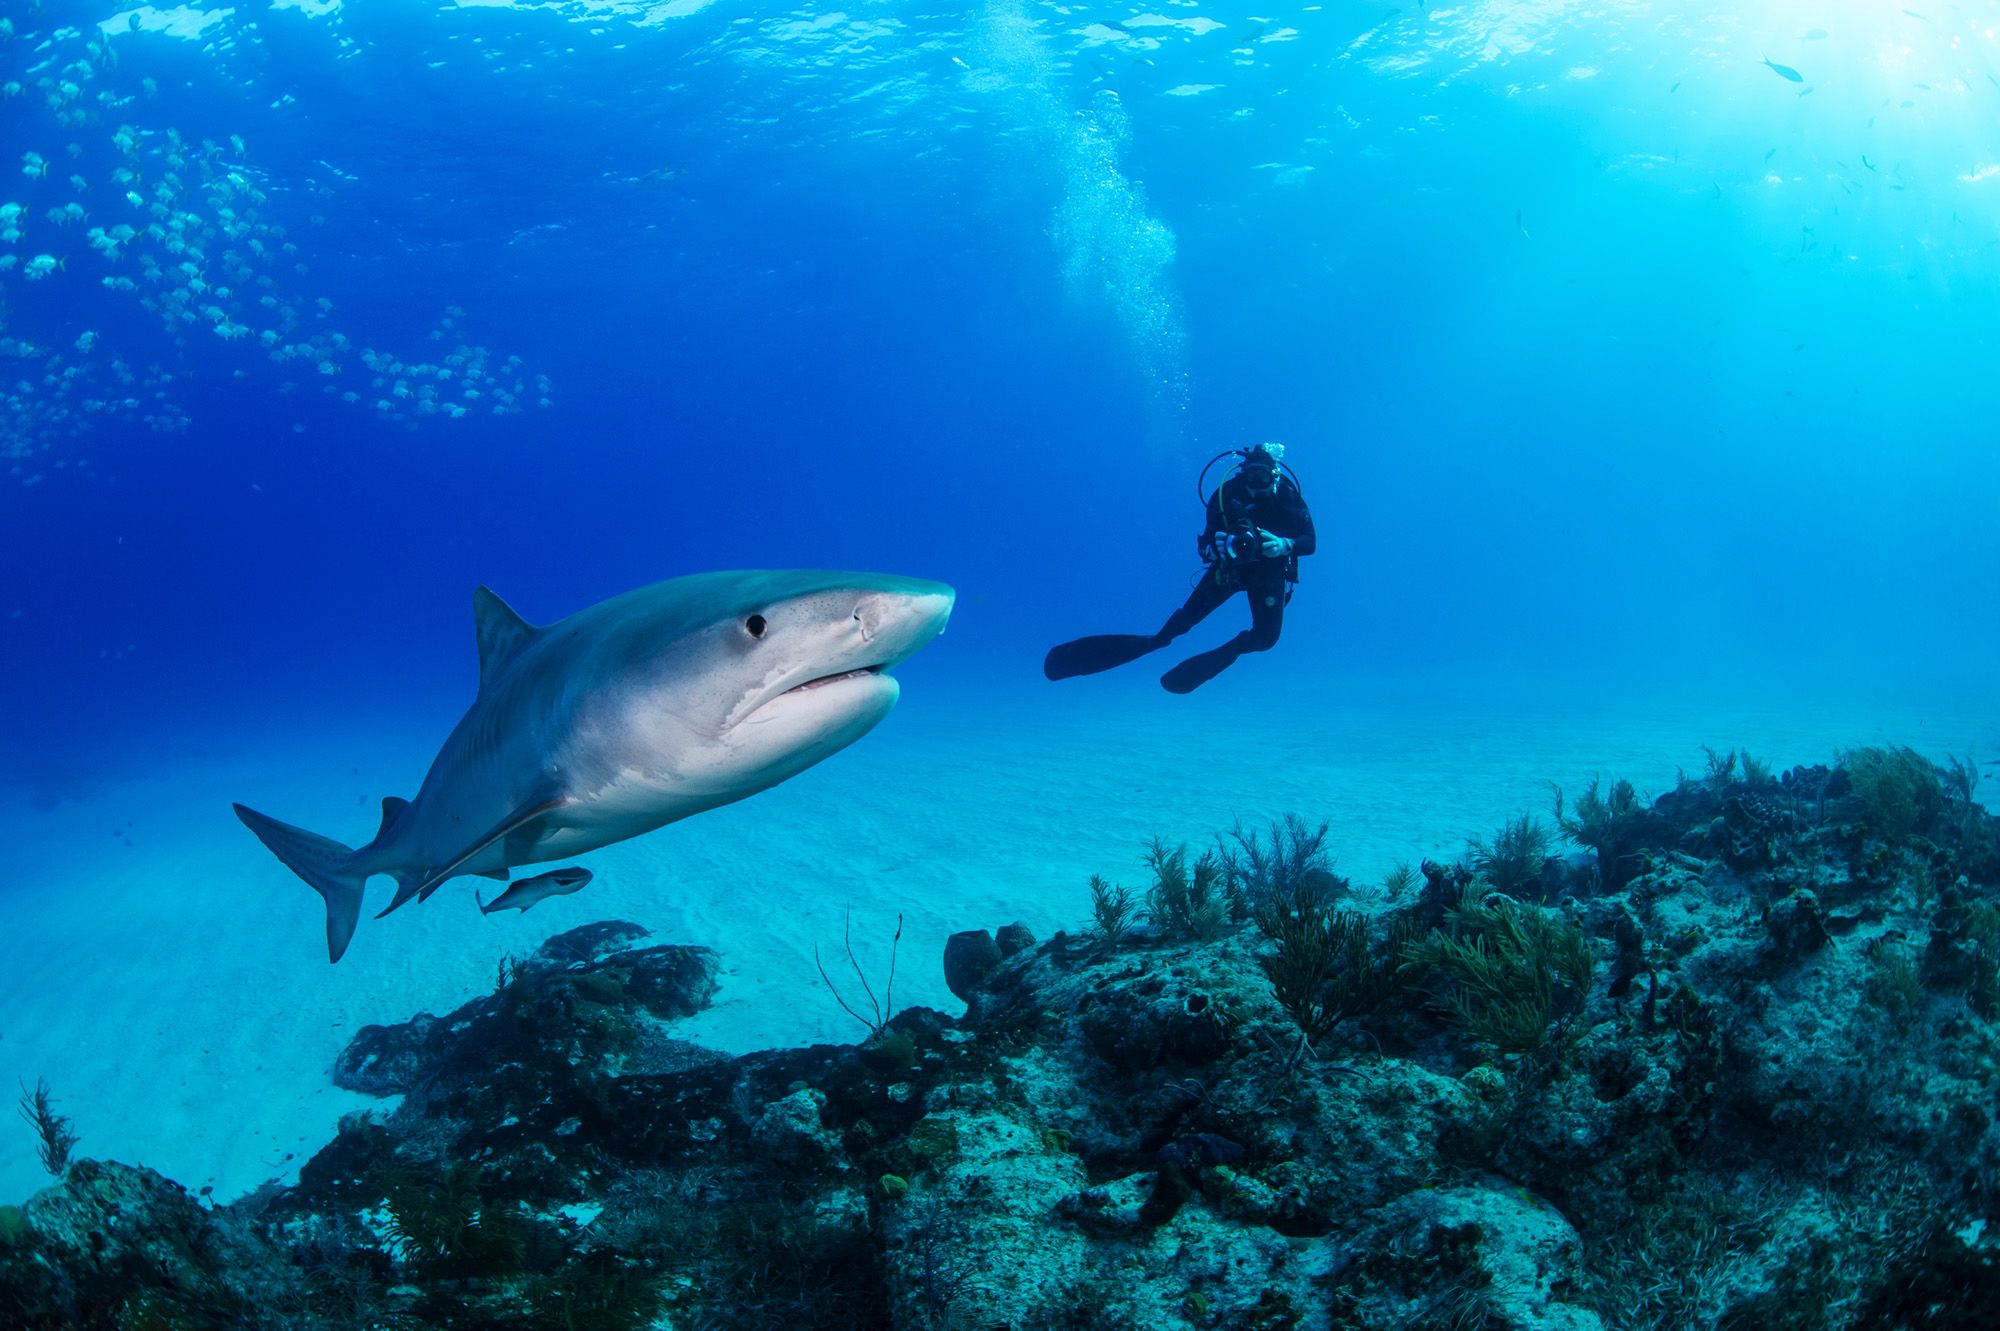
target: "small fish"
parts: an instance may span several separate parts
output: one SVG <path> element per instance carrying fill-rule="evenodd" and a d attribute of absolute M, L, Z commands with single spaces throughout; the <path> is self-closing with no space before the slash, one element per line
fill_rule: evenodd
<path fill-rule="evenodd" d="M 1877 169 L 1868 159 L 1865 154 L 1859 156 L 1859 159 L 1863 167 L 1874 173 Z"/>
<path fill-rule="evenodd" d="M 1927 15 L 1909 8 L 1905 8 L 1901 11 L 1906 15 L 1919 20 L 1929 22 Z"/>
<path fill-rule="evenodd" d="M 1677 81 L 1670 88 L 1670 94 L 1677 93 L 1678 89 L 1681 85 L 1681 83 Z"/>
<path fill-rule="evenodd" d="M 1517 228 L 1524 238 L 1532 238 L 1524 224 L 1523 214 L 1522 210 L 1517 209 L 1515 217 Z"/>
<path fill-rule="evenodd" d="M 1769 68 L 1783 78 L 1794 83 L 1803 83 L 1803 77 L 1801 73 L 1795 69 L 1786 65 L 1775 63 L 1767 57 L 1761 62 Z"/>
<path fill-rule="evenodd" d="M 480 902 L 480 908 L 485 915 L 504 909 L 517 909 L 523 912 L 549 897 L 574 893 L 592 881 L 593 875 L 590 870 L 579 867 L 565 867 L 513 883 L 491 902 Z"/>
<path fill-rule="evenodd" d="M 1828 35 L 1827 29 L 1819 28 L 1814 28 L 1802 34 L 1800 40 L 1805 41 L 1812 41 L 1825 39 Z"/>
<path fill-rule="evenodd" d="M 1778 149 L 1775 146 L 1768 150 L 1763 159 L 1764 164 L 1768 165 Z"/>

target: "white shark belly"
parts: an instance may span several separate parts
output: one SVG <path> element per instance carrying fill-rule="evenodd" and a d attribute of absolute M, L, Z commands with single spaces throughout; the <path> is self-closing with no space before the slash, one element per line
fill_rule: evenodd
<path fill-rule="evenodd" d="M 630 774 L 615 778 L 585 793 L 572 793 L 567 803 L 546 818 L 524 864 L 572 856 L 637 836 L 754 793 L 749 790 L 726 794 L 699 790 L 677 783 L 663 783 L 657 779 Z"/>

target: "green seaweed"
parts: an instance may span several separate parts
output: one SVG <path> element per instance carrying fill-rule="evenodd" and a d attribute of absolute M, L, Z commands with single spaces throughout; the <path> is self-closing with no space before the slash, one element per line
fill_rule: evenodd
<path fill-rule="evenodd" d="M 36 1134 L 38 1159 L 49 1174 L 60 1177 L 68 1167 L 79 1138 L 68 1117 L 54 1111 L 52 1093 L 45 1081 L 40 1078 L 31 1090 L 24 1083 L 18 1106 L 19 1115 Z"/>
<path fill-rule="evenodd" d="M 508 1274 L 518 1271 L 527 1247 L 527 1223 L 513 1207 L 493 1204 L 480 1194 L 478 1172 L 467 1164 L 454 1164 L 440 1170 L 422 1170 L 396 1165 L 378 1167 L 371 1182 L 381 1192 L 388 1215 L 387 1233 L 404 1262 L 428 1278 L 459 1278 Z"/>
<path fill-rule="evenodd" d="M 1501 1053 L 1522 1054 L 1540 1051 L 1547 1045 L 1553 1023 L 1564 1026 L 1583 1007 L 1594 969 L 1594 958 L 1579 929 L 1548 911 L 1500 898 L 1484 903 L 1461 902 L 1448 912 L 1445 926 L 1409 943 L 1404 952 L 1404 966 L 1416 972 L 1430 971 L 1444 983 L 1432 995 L 1432 1009 L 1474 1040 Z"/>
<path fill-rule="evenodd" d="M 1621 779 L 1614 782 L 1607 794 L 1602 791 L 1600 778 L 1593 776 L 1587 789 L 1576 799 L 1573 812 L 1566 812 L 1564 791 L 1554 787 L 1554 818 L 1563 835 L 1576 844 L 1594 850 L 1608 887 L 1620 888 L 1638 869 L 1645 838 L 1645 811 L 1631 782 Z"/>
<path fill-rule="evenodd" d="M 33 1231 L 20 1207 L 11 1205 L 0 1206 L 0 1249 L 21 1245 L 32 1238 Z"/>
<path fill-rule="evenodd" d="M 1145 851 L 1145 860 L 1155 879 L 1147 895 L 1146 916 L 1168 940 L 1210 942 L 1221 936 L 1229 924 L 1229 906 L 1221 890 L 1223 864 L 1213 852 L 1205 852 L 1190 865 L 1188 848 L 1184 844 L 1170 850 L 1163 839 L 1155 837 Z"/>
<path fill-rule="evenodd" d="M 1089 884 L 1092 900 L 1093 924 L 1090 934 L 1101 948 L 1108 950 L 1116 947 L 1130 928 L 1136 909 L 1136 900 L 1129 889 L 1111 884 L 1100 875 L 1092 875 Z"/>
<path fill-rule="evenodd" d="M 1841 752 L 1838 761 L 1849 777 L 1854 795 L 1871 830 L 1891 844 L 1898 844 L 1925 826 L 1944 800 L 1944 785 L 1936 764 L 1907 746 L 1872 746 Z"/>
<path fill-rule="evenodd" d="M 1971 972 L 1967 990 L 1967 1001 L 1974 1011 L 1989 1020 L 2000 1018 L 2000 908 L 1989 902 L 1980 902 L 1969 909 L 1966 916 L 1965 935 L 1974 945 Z"/>
<path fill-rule="evenodd" d="M 1398 971 L 1401 949 L 1414 930 L 1407 924 L 1399 924 L 1381 955 L 1371 950 L 1369 923 L 1360 912 L 1337 910 L 1310 879 L 1284 897 L 1263 903 L 1253 917 L 1260 931 L 1277 946 L 1275 952 L 1259 958 L 1279 1002 L 1300 1032 L 1301 1044 L 1294 1057 L 1304 1054 L 1346 1019 L 1375 1010 L 1401 983 Z"/>
<path fill-rule="evenodd" d="M 641 1267 L 610 1252 L 601 1250 L 588 1253 L 552 1274 L 530 1282 L 525 1294 L 533 1311 L 532 1326 L 550 1331 L 631 1331 L 652 1325 L 664 1300 L 652 1277 Z"/>
<path fill-rule="evenodd" d="M 1719 753 L 1715 748 L 1703 745 L 1707 766 L 1704 779 L 1710 784 L 1719 786 L 1731 783 L 1734 779 L 1738 757 L 1737 752 L 1732 749 L 1726 753 Z"/>
<path fill-rule="evenodd" d="M 1538 887 L 1543 863 L 1550 852 L 1553 839 L 1548 829 L 1529 815 L 1524 814 L 1503 824 L 1490 842 L 1475 840 L 1470 843 L 1471 867 L 1498 890 L 1515 897 L 1527 896 Z"/>
<path fill-rule="evenodd" d="M 1869 972 L 1864 985 L 1864 995 L 1867 1001 L 1892 1019 L 1905 1020 L 1918 1012 L 1923 1002 L 1923 989 L 1916 965 L 1908 949 L 1883 939 L 1868 951 Z"/>
<path fill-rule="evenodd" d="M 1147 849 L 1144 858 L 1155 879 L 1148 892 L 1146 912 L 1148 920 L 1158 926 L 1167 940 L 1211 942 L 1226 930 L 1229 920 L 1228 904 L 1220 889 L 1223 876 L 1222 863 L 1213 852 L 1205 852 L 1190 865 L 1185 844 L 1169 850 L 1164 841 L 1156 836 Z"/>

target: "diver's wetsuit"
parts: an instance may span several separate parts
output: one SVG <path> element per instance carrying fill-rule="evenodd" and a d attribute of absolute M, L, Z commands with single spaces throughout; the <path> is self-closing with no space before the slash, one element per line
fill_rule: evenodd
<path fill-rule="evenodd" d="M 1314 553 L 1317 538 L 1313 522 L 1297 486 L 1282 473 L 1274 490 L 1261 496 L 1249 490 L 1238 477 L 1227 478 L 1210 499 L 1204 533 L 1197 542 L 1204 555 L 1212 551 L 1218 534 L 1245 523 L 1294 542 L 1287 557 L 1213 561 L 1184 603 L 1168 620 L 1156 637 L 1160 647 L 1185 633 L 1240 590 L 1249 596 L 1252 626 L 1218 647 L 1188 659 L 1168 672 L 1161 681 L 1168 690 L 1183 694 L 1210 680 L 1244 653 L 1267 650 L 1277 644 L 1292 584 L 1297 581 L 1299 557 Z"/>
<path fill-rule="evenodd" d="M 1211 496 L 1198 548 L 1208 566 L 1187 600 L 1154 635 L 1099 635 L 1059 645 L 1048 653 L 1043 670 L 1051 680 L 1105 671 L 1159 649 L 1186 633 L 1240 590 L 1249 596 L 1252 616 L 1251 626 L 1220 646 L 1182 662 L 1161 678 L 1164 688 L 1184 694 L 1213 678 L 1245 652 L 1268 650 L 1278 642 L 1291 584 L 1297 581 L 1298 558 L 1315 552 L 1316 536 L 1313 521 L 1296 484 L 1281 473 L 1275 490 L 1260 496 L 1232 475 Z M 1293 551 L 1283 558 L 1215 559 L 1216 535 L 1246 524 L 1293 541 Z"/>

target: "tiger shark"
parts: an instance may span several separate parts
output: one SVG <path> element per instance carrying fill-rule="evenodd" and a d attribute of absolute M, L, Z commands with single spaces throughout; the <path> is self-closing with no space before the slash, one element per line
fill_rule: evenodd
<path fill-rule="evenodd" d="M 356 929 L 368 877 L 390 874 L 398 887 L 382 916 L 464 874 L 506 880 L 515 866 L 574 856 L 750 796 L 791 778 L 859 739 L 888 714 L 901 687 L 887 672 L 944 630 L 956 595 L 942 583 L 900 576 L 826 571 L 733 571 L 684 576 L 627 592 L 544 626 L 533 626 L 483 585 L 473 594 L 480 681 L 474 702 L 444 743 L 414 798 L 385 797 L 375 839 L 356 849 L 236 804 L 235 813 L 275 855 L 324 897 L 329 961 L 341 959 Z"/>

